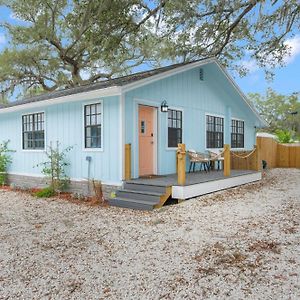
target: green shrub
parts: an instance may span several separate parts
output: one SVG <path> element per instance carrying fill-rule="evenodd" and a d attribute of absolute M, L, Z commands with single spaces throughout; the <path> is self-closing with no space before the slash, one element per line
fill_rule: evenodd
<path fill-rule="evenodd" d="M 48 160 L 37 165 L 42 167 L 42 172 L 50 181 L 49 183 L 54 192 L 59 192 L 63 190 L 68 187 L 70 180 L 66 173 L 66 169 L 69 165 L 66 158 L 67 154 L 73 147 L 68 147 L 62 150 L 59 149 L 60 144 L 57 142 L 54 148 L 51 141 L 49 148 L 47 147 L 46 155 Z"/>
<path fill-rule="evenodd" d="M 276 134 L 278 142 L 283 143 L 291 143 L 292 141 L 292 133 L 290 131 L 286 130 L 276 130 Z"/>
<path fill-rule="evenodd" d="M 39 198 L 49 198 L 55 196 L 55 192 L 53 188 L 51 187 L 47 187 L 35 193 L 34 195 Z"/>
<path fill-rule="evenodd" d="M 0 143 L 0 185 L 5 185 L 7 180 L 7 170 L 12 161 L 11 157 L 9 154 L 9 152 L 13 152 L 13 150 L 8 149 L 8 145 L 9 141 L 10 140 Z"/>

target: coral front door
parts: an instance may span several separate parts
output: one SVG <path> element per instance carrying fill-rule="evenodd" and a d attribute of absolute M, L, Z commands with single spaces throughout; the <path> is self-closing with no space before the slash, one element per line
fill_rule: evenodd
<path fill-rule="evenodd" d="M 155 173 L 155 153 L 156 123 L 155 125 L 156 120 L 156 116 L 157 108 L 149 106 L 139 105 L 139 126 L 138 124 L 139 132 L 139 176 L 152 175 Z"/>

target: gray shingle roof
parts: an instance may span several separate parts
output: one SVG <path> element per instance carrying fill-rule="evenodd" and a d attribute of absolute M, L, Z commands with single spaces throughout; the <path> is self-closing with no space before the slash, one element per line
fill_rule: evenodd
<path fill-rule="evenodd" d="M 194 61 L 185 63 L 181 63 L 168 66 L 147 71 L 136 73 L 129 75 L 108 80 L 106 80 L 91 84 L 83 85 L 77 87 L 61 90 L 53 91 L 55 92 L 45 93 L 37 96 L 21 99 L 23 100 L 14 101 L 4 105 L 0 104 L 0 109 L 15 106 L 21 105 L 29 103 L 42 101 L 56 98 L 95 90 L 99 90 L 110 87 L 115 87 L 119 86 L 119 87 L 141 80 L 158 74 L 163 73 L 176 68 L 199 61 Z M 200 60 L 205 60 L 204 58 Z"/>

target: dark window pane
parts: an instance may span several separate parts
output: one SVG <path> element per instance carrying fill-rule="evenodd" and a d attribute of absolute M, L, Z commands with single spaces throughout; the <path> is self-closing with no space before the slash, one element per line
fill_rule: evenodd
<path fill-rule="evenodd" d="M 207 115 L 206 118 L 206 144 L 207 148 L 222 148 L 224 143 L 224 119 L 220 117 L 211 116 Z"/>
<path fill-rule="evenodd" d="M 177 147 L 178 143 L 182 143 L 182 111 L 169 109 L 168 112 L 168 147 Z"/>
<path fill-rule="evenodd" d="M 231 132 L 231 147 L 234 148 L 243 148 L 244 146 L 244 121 L 236 120 L 232 120 L 231 127 L 232 131 Z"/>
<path fill-rule="evenodd" d="M 34 114 L 26 115 L 22 117 L 23 143 L 23 149 L 44 149 L 44 113 L 36 113 Z"/>
<path fill-rule="evenodd" d="M 86 105 L 85 108 L 85 148 L 101 148 L 101 124 L 102 120 L 101 115 L 101 105 L 102 104 L 98 103 L 96 104 Z"/>

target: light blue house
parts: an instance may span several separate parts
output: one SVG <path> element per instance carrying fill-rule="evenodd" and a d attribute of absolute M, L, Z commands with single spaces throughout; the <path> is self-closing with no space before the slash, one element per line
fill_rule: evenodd
<path fill-rule="evenodd" d="M 177 143 L 185 143 L 188 148 L 203 152 L 208 149 L 220 149 L 225 144 L 230 144 L 233 149 L 252 149 L 255 142 L 255 128 L 264 125 L 263 121 L 231 78 L 217 60 L 212 58 L 153 70 L 90 85 L 51 93 L 12 103 L 0 109 L 0 141 L 10 140 L 10 148 L 16 151 L 12 154 L 13 162 L 9 170 L 11 181 L 18 185 L 29 186 L 42 184 L 41 170 L 36 165 L 45 160 L 45 147 L 52 142 L 60 141 L 61 147 L 73 146 L 68 155 L 70 166 L 68 171 L 74 189 L 85 188 L 88 178 L 101 180 L 107 193 L 112 188 L 121 186 L 124 178 L 125 166 L 125 144 L 131 144 L 132 165 L 131 172 L 133 178 L 151 174 L 160 175 L 176 173 L 175 157 Z"/>

